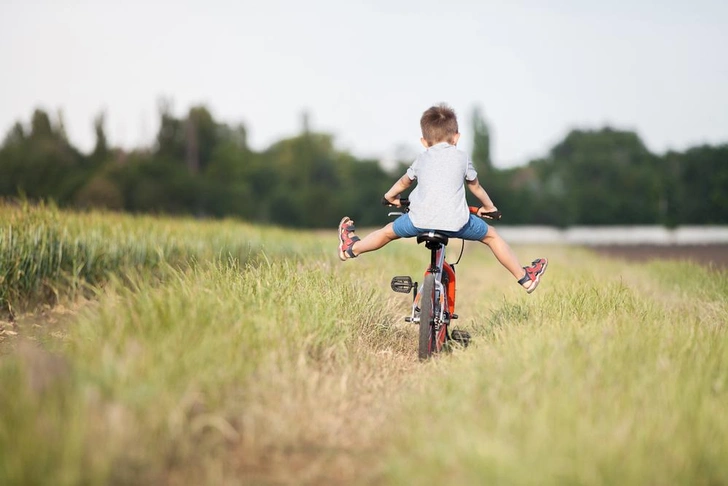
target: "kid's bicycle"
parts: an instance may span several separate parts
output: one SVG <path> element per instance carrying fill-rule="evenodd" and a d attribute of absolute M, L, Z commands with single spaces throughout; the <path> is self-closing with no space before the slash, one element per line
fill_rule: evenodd
<path fill-rule="evenodd" d="M 451 340 L 467 346 L 471 337 L 466 331 L 458 330 L 448 331 L 451 321 L 459 318 L 455 312 L 456 290 L 455 266 L 460 260 L 464 246 L 464 241 L 457 262 L 451 264 L 446 261 L 446 248 L 450 237 L 435 231 L 427 231 L 416 235 L 417 244 L 424 243 L 426 248 L 430 250 L 430 262 L 424 273 L 423 283 L 420 285 L 409 276 L 396 276 L 392 278 L 391 287 L 393 291 L 401 293 L 414 293 L 411 314 L 405 320 L 419 325 L 418 355 L 420 360 L 424 360 L 448 348 Z M 409 199 L 400 199 L 402 211 L 390 212 L 390 216 L 397 216 L 409 211 Z M 487 215 L 493 219 L 500 219 L 501 215 L 500 210 Z M 470 213 L 477 214 L 478 208 L 470 206 Z M 384 199 L 382 203 L 387 206 L 394 206 Z"/>

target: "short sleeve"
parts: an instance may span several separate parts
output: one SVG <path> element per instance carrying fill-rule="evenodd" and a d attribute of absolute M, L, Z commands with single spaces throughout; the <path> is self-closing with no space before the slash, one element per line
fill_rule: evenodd
<path fill-rule="evenodd" d="M 409 178 L 409 179 L 414 181 L 417 177 L 416 175 L 416 171 L 418 163 L 418 160 L 415 160 L 409 168 L 407 169 L 406 174 Z"/>
<path fill-rule="evenodd" d="M 477 172 L 474 168 L 472 161 L 470 157 L 468 157 L 467 160 L 467 166 L 466 170 L 465 179 L 468 181 L 474 181 L 477 177 Z"/>

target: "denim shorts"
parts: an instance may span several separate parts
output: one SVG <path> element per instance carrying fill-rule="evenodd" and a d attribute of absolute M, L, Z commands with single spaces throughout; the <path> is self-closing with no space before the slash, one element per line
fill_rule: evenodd
<path fill-rule="evenodd" d="M 488 231 L 488 225 L 483 219 L 471 214 L 467 223 L 459 231 L 448 231 L 434 230 L 451 238 L 460 238 L 465 240 L 480 241 L 485 237 Z M 404 238 L 408 238 L 416 236 L 422 232 L 433 231 L 430 229 L 422 229 L 415 227 L 412 223 L 408 214 L 403 214 L 396 219 L 393 223 L 393 231 L 399 237 Z"/>

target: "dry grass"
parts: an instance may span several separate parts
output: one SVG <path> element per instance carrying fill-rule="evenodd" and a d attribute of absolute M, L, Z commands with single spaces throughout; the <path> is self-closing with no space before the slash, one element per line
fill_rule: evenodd
<path fill-rule="evenodd" d="M 0 483 L 15 484 L 285 484 L 535 484 L 720 484 L 728 474 L 728 424 L 722 412 L 728 392 L 727 275 L 680 263 L 637 265 L 600 259 L 586 251 L 567 248 L 516 248 L 524 263 L 538 256 L 550 257 L 550 268 L 539 290 L 528 297 L 482 246 L 470 245 L 458 270 L 458 325 L 474 334 L 473 346 L 422 364 L 417 361 L 415 329 L 400 319 L 408 312 L 409 297 L 388 292 L 392 274 L 421 275 L 427 252 L 410 242 L 397 242 L 378 252 L 341 264 L 333 253 L 334 234 L 293 234 L 226 223 L 194 230 L 195 222 L 184 222 L 191 241 L 178 240 L 180 247 L 198 246 L 195 265 L 160 265 L 151 273 L 141 267 L 119 279 L 110 271 L 96 297 L 43 331 L 42 319 L 56 318 L 52 311 L 34 320 L 3 324 L 18 335 L 6 335 L 0 365 Z M 254 240 L 259 253 L 256 259 L 218 258 L 225 245 L 207 253 L 201 240 L 221 232 L 237 235 L 236 245 Z M 180 222 L 167 222 L 174 233 Z"/>

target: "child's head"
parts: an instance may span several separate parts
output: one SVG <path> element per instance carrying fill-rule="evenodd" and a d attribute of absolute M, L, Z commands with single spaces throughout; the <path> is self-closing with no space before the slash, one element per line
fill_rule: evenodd
<path fill-rule="evenodd" d="M 429 147 L 438 143 L 445 142 L 455 145 L 459 138 L 458 124 L 456 115 L 453 109 L 446 104 L 442 103 L 431 107 L 424 112 L 421 118 L 422 144 Z"/>

